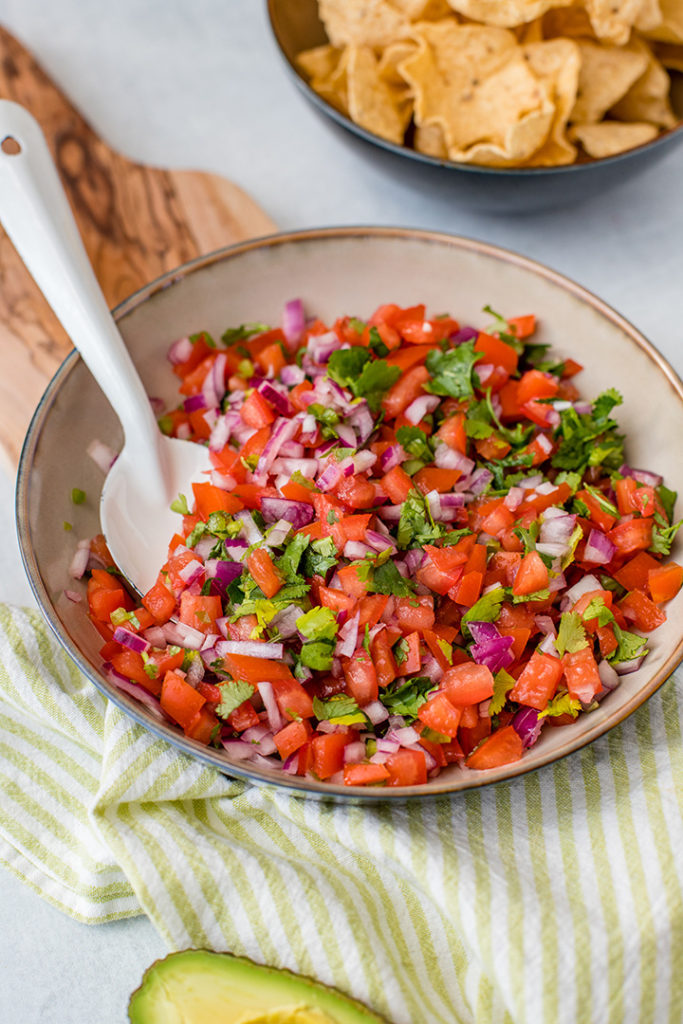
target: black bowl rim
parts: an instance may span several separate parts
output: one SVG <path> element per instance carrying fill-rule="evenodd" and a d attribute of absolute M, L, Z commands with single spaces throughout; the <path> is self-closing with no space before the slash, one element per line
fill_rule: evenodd
<path fill-rule="evenodd" d="M 288 70 L 303 93 L 317 108 L 344 128 L 368 142 L 396 155 L 404 157 L 429 166 L 481 176 L 518 178 L 550 177 L 571 173 L 585 172 L 592 168 L 613 166 L 641 153 L 665 147 L 677 139 L 683 131 L 683 117 L 678 123 L 647 142 L 608 157 L 590 158 L 581 162 L 548 167 L 493 167 L 438 158 L 409 147 L 391 142 L 357 124 L 325 100 L 316 92 L 286 53 L 276 29 L 275 6 L 277 0 L 267 0 L 268 17 L 272 35 Z"/>
<path fill-rule="evenodd" d="M 659 689 L 683 658 L 683 634 L 664 664 L 628 702 L 600 724 L 593 727 L 560 752 L 549 752 L 532 764 L 524 759 L 501 768 L 455 776 L 465 784 L 433 784 L 402 788 L 345 787 L 324 782 L 314 789 L 305 777 L 265 774 L 260 768 L 226 761 L 218 750 L 214 751 L 174 731 L 173 727 L 151 721 L 132 697 L 125 696 L 93 668 L 63 627 L 43 580 L 32 547 L 28 512 L 31 468 L 42 429 L 62 384 L 81 357 L 73 350 L 64 360 L 47 387 L 31 419 L 19 461 L 16 488 L 16 516 L 18 540 L 23 564 L 39 607 L 60 644 L 103 695 L 152 734 L 163 739 L 196 760 L 227 775 L 254 784 L 267 784 L 299 797 L 334 802 L 374 804 L 418 799 L 447 797 L 498 782 L 507 782 L 573 754 L 621 723 Z M 255 250 L 302 242 L 369 237 L 420 240 L 482 254 L 522 268 L 549 281 L 583 301 L 614 324 L 655 363 L 681 402 L 683 402 L 683 383 L 668 362 L 634 325 L 592 292 L 555 270 L 512 250 L 462 236 L 414 228 L 358 225 L 280 232 L 227 246 L 188 262 L 164 274 L 132 294 L 112 310 L 117 322 L 165 289 L 210 266 Z"/>

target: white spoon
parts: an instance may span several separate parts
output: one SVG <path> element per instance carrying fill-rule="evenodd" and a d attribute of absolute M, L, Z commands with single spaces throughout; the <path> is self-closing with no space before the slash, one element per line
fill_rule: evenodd
<path fill-rule="evenodd" d="M 117 414 L 124 431 L 124 447 L 105 480 L 100 505 L 101 525 L 113 558 L 124 575 L 141 594 L 153 586 L 160 568 L 166 560 L 167 545 L 178 525 L 178 517 L 168 506 L 179 493 L 188 494 L 191 481 L 199 481 L 208 466 L 208 451 L 204 446 L 163 436 L 160 432 L 147 396 L 93 272 L 39 124 L 21 105 L 0 99 L 0 220 L 22 259 Z"/>

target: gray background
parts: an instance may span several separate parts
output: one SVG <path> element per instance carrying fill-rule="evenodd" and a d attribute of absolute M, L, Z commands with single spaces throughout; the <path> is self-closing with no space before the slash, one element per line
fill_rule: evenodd
<path fill-rule="evenodd" d="M 456 175 L 451 182 L 405 162 L 372 158 L 372 153 L 317 114 L 292 85 L 271 39 L 262 0 L 116 0 L 0 0 L 0 21 L 30 48 L 105 140 L 131 158 L 169 167 L 200 169 L 224 174 L 249 191 L 281 228 L 360 223 L 392 224 L 440 229 L 494 242 L 546 263 L 594 291 L 632 321 L 683 373 L 683 148 L 673 152 L 643 177 L 577 207 L 513 218 L 481 214 L 458 202 Z M 5 1024 L 112 1024 L 126 1020 L 127 998 L 149 963 L 166 951 L 146 918 L 93 928 L 72 922 L 8 874 L 0 870 L 0 1020 Z M 0 601 L 31 603 L 13 534 L 13 481 L 0 473 Z"/>

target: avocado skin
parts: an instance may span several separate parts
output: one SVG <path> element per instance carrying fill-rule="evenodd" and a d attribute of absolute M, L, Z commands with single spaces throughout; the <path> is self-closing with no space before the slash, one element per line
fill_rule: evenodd
<path fill-rule="evenodd" d="M 151 965 L 144 974 L 140 987 L 133 992 L 129 1004 L 129 1021 L 133 1024 L 257 1024 L 261 1021 L 271 1024 L 304 1024 L 307 1010 L 316 1012 L 310 1015 L 311 1024 L 342 1024 L 388 1024 L 385 1020 L 360 1003 L 325 985 L 289 971 L 259 965 L 247 958 L 204 950 L 186 950 L 171 954 Z"/>

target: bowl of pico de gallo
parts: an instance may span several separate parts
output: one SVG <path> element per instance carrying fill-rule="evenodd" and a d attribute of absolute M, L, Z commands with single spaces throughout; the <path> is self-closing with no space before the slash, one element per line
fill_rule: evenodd
<path fill-rule="evenodd" d="M 683 385 L 661 355 L 635 328 L 594 295 L 545 266 L 482 242 L 419 230 L 359 227 L 285 233 L 230 247 L 167 274 L 120 305 L 115 314 L 165 433 L 208 445 L 211 470 L 173 503 L 178 523 L 154 586 L 145 594 L 134 593 L 111 560 L 98 520 L 98 494 L 122 440 L 114 412 L 76 354 L 69 356 L 49 386 L 28 432 L 18 477 L 17 506 L 21 550 L 35 594 L 52 629 L 84 673 L 135 720 L 185 752 L 232 775 L 321 798 L 375 800 L 442 794 L 514 777 L 577 750 L 625 719 L 665 681 L 683 655 L 677 492 L 683 481 L 683 457 L 668 441 L 683 432 Z"/>

